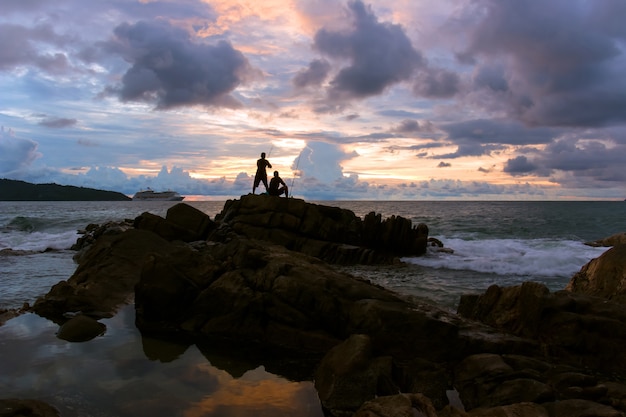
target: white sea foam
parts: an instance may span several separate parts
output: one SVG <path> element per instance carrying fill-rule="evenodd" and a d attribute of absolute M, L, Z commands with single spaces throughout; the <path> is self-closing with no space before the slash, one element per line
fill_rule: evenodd
<path fill-rule="evenodd" d="M 587 246 L 578 241 L 539 239 L 498 239 L 466 240 L 455 238 L 446 239 L 442 239 L 446 247 L 454 250 L 453 254 L 439 252 L 434 248 L 429 248 L 429 252 L 425 256 L 403 259 L 407 262 L 431 268 L 481 272 L 502 275 L 536 276 L 551 277 L 570 277 L 589 261 L 605 252 L 609 248 L 595 248 Z"/>
<path fill-rule="evenodd" d="M 0 237 L 0 249 L 11 249 L 17 251 L 26 251 L 43 252 L 47 250 L 63 250 L 70 249 L 80 235 L 74 230 L 55 233 L 37 232 L 29 233 L 17 232 L 9 233 L 3 233 Z"/>

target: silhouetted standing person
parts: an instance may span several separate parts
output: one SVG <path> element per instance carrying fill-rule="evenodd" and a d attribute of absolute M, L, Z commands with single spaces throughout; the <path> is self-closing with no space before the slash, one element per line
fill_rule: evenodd
<path fill-rule="evenodd" d="M 261 152 L 261 158 L 257 160 L 257 169 L 254 180 L 252 194 L 254 194 L 256 189 L 262 181 L 263 184 L 268 192 L 268 186 L 266 168 L 272 168 L 272 165 L 265 158 L 266 154 Z"/>
<path fill-rule="evenodd" d="M 278 171 L 274 171 L 274 175 L 270 182 L 269 190 L 268 191 L 269 195 L 274 196 L 279 196 L 285 193 L 285 197 L 288 197 L 288 187 L 284 181 L 280 177 Z M 282 183 L 282 187 L 280 186 Z"/>

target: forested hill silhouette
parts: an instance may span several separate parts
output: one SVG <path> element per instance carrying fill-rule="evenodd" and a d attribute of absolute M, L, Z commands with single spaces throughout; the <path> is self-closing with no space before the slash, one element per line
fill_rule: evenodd
<path fill-rule="evenodd" d="M 126 201 L 131 200 L 131 198 L 119 192 L 108 191 L 89 188 L 54 184 L 34 184 L 22 181 L 5 179 L 0 179 L 0 201 Z"/>

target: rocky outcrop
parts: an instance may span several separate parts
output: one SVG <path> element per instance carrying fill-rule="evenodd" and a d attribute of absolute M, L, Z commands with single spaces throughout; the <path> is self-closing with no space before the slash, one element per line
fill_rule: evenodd
<path fill-rule="evenodd" d="M 428 229 L 397 217 L 385 222 L 373 213 L 362 221 L 350 212 L 289 199 L 260 196 L 248 196 L 227 203 L 215 221 L 179 204 L 165 219 L 145 213 L 133 222 L 134 227 L 117 228 L 115 232 L 98 234 L 94 241 L 85 245 L 76 274 L 55 286 L 32 307 L 35 312 L 65 324 L 67 313 L 79 311 L 92 318 L 110 317 L 121 304 L 134 300 L 137 326 L 143 334 L 182 343 L 194 343 L 204 352 L 208 346 L 245 346 L 283 363 L 316 363 L 314 377 L 322 405 L 329 416 L 432 416 L 483 416 L 506 415 L 545 416 L 619 416 L 626 412 L 626 354 L 622 351 L 626 336 L 626 306 L 570 291 L 549 292 L 545 286 L 530 282 L 513 288 L 490 287 L 485 294 L 463 296 L 457 315 L 430 305 L 418 304 L 360 278 L 341 273 L 320 259 L 380 261 L 418 250 L 426 243 Z M 402 244 L 391 243 L 396 233 Z M 376 236 L 387 244 L 378 245 Z"/>
<path fill-rule="evenodd" d="M 591 367 L 608 372 L 618 370 L 622 372 L 626 371 L 626 351 L 622 348 L 626 342 L 626 305 L 609 302 L 605 299 L 566 291 L 559 291 L 552 293 L 542 284 L 527 282 L 519 286 L 502 288 L 493 284 L 483 295 L 469 295 L 461 297 L 458 312 L 461 316 L 479 321 L 512 334 L 535 340 L 540 344 L 542 351 L 572 365 Z"/>
<path fill-rule="evenodd" d="M 506 336 L 502 338 L 482 326 L 479 331 L 474 324 L 464 322 L 451 314 L 432 306 L 424 306 L 420 308 L 389 291 L 358 278 L 338 272 L 317 259 L 260 241 L 239 238 L 223 242 L 213 242 L 169 255 L 155 256 L 147 254 L 135 292 L 136 324 L 143 332 L 162 336 L 174 335 L 192 338 L 217 337 L 272 346 L 297 352 L 322 354 L 352 334 L 363 333 L 371 338 L 374 349 L 400 358 L 412 356 L 418 350 L 425 359 L 437 361 L 458 355 L 458 344 L 470 350 L 497 349 L 502 343 L 519 352 L 533 351 L 534 343 Z"/>
<path fill-rule="evenodd" d="M 80 312 L 96 319 L 113 316 L 119 306 L 133 301 L 135 285 L 139 282 L 141 271 L 148 257 L 161 258 L 168 256 L 185 258 L 190 249 L 183 242 L 205 239 L 216 226 L 209 216 L 186 204 L 178 204 L 169 209 L 165 218 L 148 213 L 144 213 L 133 221 L 109 222 L 103 225 L 89 225 L 73 247 L 77 252 L 74 259 L 79 265 L 73 275 L 66 281 L 61 281 L 52 287 L 48 294 L 38 299 L 31 310 L 60 324 L 67 322 L 66 313 Z"/>
<path fill-rule="evenodd" d="M 620 303 L 626 304 L 626 244 L 617 244 L 597 258 L 592 260 L 581 268 L 579 272 L 575 274 L 567 285 L 566 290 L 577 293 L 581 293 L 600 297 Z"/>
<path fill-rule="evenodd" d="M 395 215 L 383 220 L 381 215 L 371 212 L 362 219 L 358 217 L 350 210 L 308 203 L 300 199 L 275 198 L 270 196 L 247 195 L 238 200 L 228 200 L 222 211 L 216 218 L 216 222 L 229 225 L 238 234 L 250 238 L 272 242 L 289 249 L 317 257 L 331 263 L 346 264 L 361 264 L 388 263 L 396 256 L 416 256 L 426 252 L 428 236 L 428 227 L 424 224 L 413 225 L 410 220 Z"/>
<path fill-rule="evenodd" d="M 93 243 L 82 256 L 81 261 L 72 277 L 55 284 L 47 294 L 37 299 L 32 308 L 35 313 L 59 323 L 66 322 L 66 313 L 81 312 L 86 315 L 96 318 L 112 317 L 120 306 L 133 301 L 134 288 L 138 281 L 147 255 L 157 257 L 174 256 L 178 253 L 186 253 L 189 249 L 185 245 L 169 242 L 152 232 L 144 230 L 130 229 L 118 234 L 104 234 Z"/>

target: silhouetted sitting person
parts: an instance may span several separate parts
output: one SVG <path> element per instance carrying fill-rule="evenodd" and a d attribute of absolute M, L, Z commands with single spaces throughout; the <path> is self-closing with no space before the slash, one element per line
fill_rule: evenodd
<path fill-rule="evenodd" d="M 280 177 L 278 171 L 274 171 L 274 175 L 270 182 L 269 188 L 267 193 L 272 196 L 279 196 L 285 193 L 285 197 L 288 197 L 288 187 L 284 181 Z"/>

